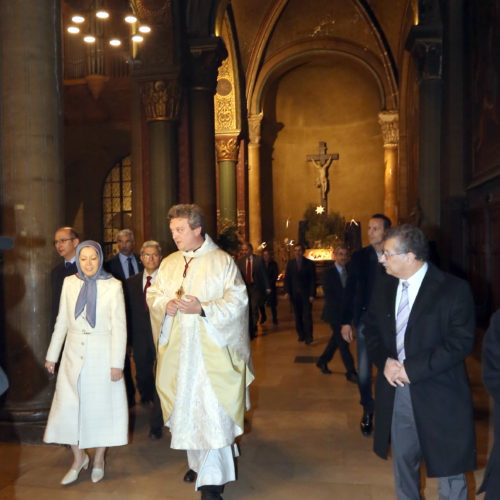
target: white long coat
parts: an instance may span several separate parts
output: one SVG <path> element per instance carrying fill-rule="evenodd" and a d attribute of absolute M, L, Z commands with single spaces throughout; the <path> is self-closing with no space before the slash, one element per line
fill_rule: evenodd
<path fill-rule="evenodd" d="M 57 319 L 46 359 L 52 362 L 57 362 L 64 340 L 66 341 L 58 373 L 56 388 L 44 437 L 44 442 L 77 445 L 82 449 L 96 447 L 117 446 L 127 444 L 128 420 L 128 410 L 124 379 L 114 382 L 110 381 L 111 367 L 123 369 L 126 349 L 126 325 L 124 299 L 121 282 L 113 278 L 97 281 L 96 328 L 91 327 L 85 319 L 85 311 L 75 320 L 75 306 L 83 282 L 75 274 L 64 279 Z"/>

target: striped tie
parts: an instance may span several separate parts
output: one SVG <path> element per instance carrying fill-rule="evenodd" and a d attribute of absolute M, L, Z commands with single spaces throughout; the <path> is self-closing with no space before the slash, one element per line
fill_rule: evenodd
<path fill-rule="evenodd" d="M 410 310 L 409 306 L 408 291 L 408 287 L 409 285 L 407 281 L 402 281 L 402 291 L 396 319 L 396 341 L 398 360 L 401 362 L 403 362 L 405 358 L 405 351 L 404 347 L 405 333 L 408 321 Z"/>

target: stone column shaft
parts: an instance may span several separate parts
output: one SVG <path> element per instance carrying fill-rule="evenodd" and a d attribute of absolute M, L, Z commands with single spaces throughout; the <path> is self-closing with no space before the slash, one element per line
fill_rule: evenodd
<path fill-rule="evenodd" d="M 216 140 L 217 159 L 219 166 L 219 187 L 221 227 L 228 224 L 237 225 L 236 188 L 236 165 L 238 160 L 239 148 L 239 142 L 238 135 L 217 135 Z"/>
<path fill-rule="evenodd" d="M 44 368 L 45 358 L 51 335 L 50 326 L 51 297 L 49 276 L 57 258 L 53 244 L 54 233 L 57 228 L 70 222 L 64 219 L 63 198 L 62 111 L 61 46 L 60 37 L 60 2 L 56 0 L 20 1 L 0 3 L 0 44 L 3 52 L 0 59 L 1 117 L 2 233 L 15 238 L 15 248 L 4 253 L 3 279 L 4 301 L 2 305 L 5 323 L 1 327 L 6 356 L 5 365 L 10 381 L 10 387 L 1 417 L 13 420 L 17 434 L 23 440 L 40 439 L 52 396 L 52 388 Z"/>
<path fill-rule="evenodd" d="M 398 152 L 399 136 L 399 124 L 398 122 L 399 116 L 396 110 L 392 111 L 384 111 L 379 114 L 379 123 L 381 126 L 384 144 L 384 184 L 385 188 L 384 199 L 384 214 L 390 218 L 394 226 L 398 223 L 397 189 Z"/>
<path fill-rule="evenodd" d="M 146 82 L 142 84 L 142 97 L 146 119 L 148 123 L 148 141 L 150 180 L 151 226 L 151 237 L 160 242 L 165 256 L 175 249 L 170 234 L 167 216 L 169 208 L 177 202 L 177 126 L 175 121 L 178 115 L 180 102 L 180 89 L 176 78 Z"/>
<path fill-rule="evenodd" d="M 260 189 L 260 143 L 261 125 L 263 114 L 249 116 L 249 128 L 250 142 L 248 146 L 248 186 L 249 226 L 249 240 L 256 249 L 262 240 L 262 225 L 261 212 Z"/>

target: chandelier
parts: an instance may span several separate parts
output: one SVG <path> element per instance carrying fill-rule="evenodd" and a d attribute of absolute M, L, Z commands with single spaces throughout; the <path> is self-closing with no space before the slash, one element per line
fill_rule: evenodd
<path fill-rule="evenodd" d="M 114 10 L 106 6 L 104 0 L 92 0 L 78 10 L 75 9 L 71 17 L 70 24 L 66 27 L 66 31 L 73 36 L 80 37 L 83 42 L 90 45 L 100 43 L 107 44 L 111 47 L 120 47 L 125 44 L 132 47 L 143 42 L 145 38 L 151 31 L 150 26 L 139 23 L 137 18 L 130 11 L 124 10 Z M 129 26 L 128 34 L 124 35 L 123 23 Z"/>

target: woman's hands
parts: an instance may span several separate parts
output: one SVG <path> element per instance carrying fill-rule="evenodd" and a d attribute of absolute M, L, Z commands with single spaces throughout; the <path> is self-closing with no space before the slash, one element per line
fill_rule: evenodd
<path fill-rule="evenodd" d="M 55 362 L 51 362 L 46 360 L 45 364 L 45 368 L 46 368 L 49 374 L 54 374 L 55 370 Z"/>
<path fill-rule="evenodd" d="M 114 381 L 119 381 L 123 376 L 123 370 L 119 368 L 113 368 L 112 366 L 111 371 L 111 381 L 116 382 Z"/>

